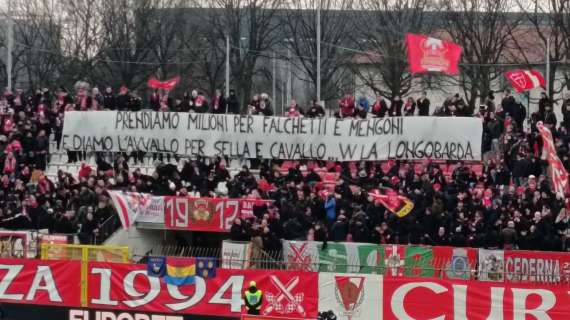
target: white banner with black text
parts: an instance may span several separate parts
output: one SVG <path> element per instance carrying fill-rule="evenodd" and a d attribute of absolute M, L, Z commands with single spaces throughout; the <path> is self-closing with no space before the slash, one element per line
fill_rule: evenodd
<path fill-rule="evenodd" d="M 144 111 L 138 112 L 116 111 L 66 112 L 62 140 L 64 149 L 74 151 L 96 151 L 127 152 L 136 151 L 169 153 L 181 155 L 214 157 L 219 156 L 274 159 L 312 159 L 342 161 L 401 159 L 431 159 L 476 161 L 481 159 L 482 121 L 478 118 L 444 117 L 403 117 L 356 119 L 318 118 L 314 119 L 297 117 L 293 118 Z"/>

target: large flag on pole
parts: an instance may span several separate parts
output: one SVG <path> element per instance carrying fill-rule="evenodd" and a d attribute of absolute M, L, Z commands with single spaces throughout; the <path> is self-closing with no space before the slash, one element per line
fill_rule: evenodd
<path fill-rule="evenodd" d="M 409 214 L 414 207 L 414 203 L 408 198 L 399 194 L 395 191 L 391 189 L 385 189 L 385 194 L 380 190 L 376 189 L 369 192 L 369 196 L 371 196 L 373 200 L 379 202 L 389 210 L 401 218 Z"/>
<path fill-rule="evenodd" d="M 565 190 L 567 186 L 568 182 L 568 174 L 557 154 L 552 135 L 550 131 L 542 122 L 538 122 L 537 127 L 541 135 L 543 142 L 543 154 L 547 161 L 549 165 L 549 169 L 555 192 L 561 197 L 564 197 Z"/>
<path fill-rule="evenodd" d="M 531 90 L 535 88 L 541 87 L 545 87 L 545 80 L 542 74 L 535 70 L 528 70 L 516 69 L 514 70 L 506 71 L 504 74 L 507 79 L 508 79 L 515 90 L 520 93 Z"/>
<path fill-rule="evenodd" d="M 422 35 L 407 33 L 406 39 L 409 69 L 412 74 L 418 73 L 437 72 L 441 72 L 452 75 L 459 73 L 458 65 L 460 60 L 462 49 L 460 46 L 454 43 Z"/>

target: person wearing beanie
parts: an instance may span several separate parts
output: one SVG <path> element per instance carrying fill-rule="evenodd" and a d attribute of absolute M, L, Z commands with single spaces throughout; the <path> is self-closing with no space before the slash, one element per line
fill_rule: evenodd
<path fill-rule="evenodd" d="M 423 91 L 421 96 L 417 101 L 417 106 L 419 114 L 419 116 L 429 116 L 430 106 L 430 101 L 427 97 L 427 92 Z"/>

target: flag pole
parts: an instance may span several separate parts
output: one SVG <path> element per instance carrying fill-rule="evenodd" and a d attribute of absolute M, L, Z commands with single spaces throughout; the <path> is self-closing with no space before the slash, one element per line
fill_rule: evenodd
<path fill-rule="evenodd" d="M 550 37 L 548 37 L 546 41 L 546 79 L 545 83 L 546 85 L 546 89 L 547 97 L 551 98 L 550 97 L 550 85 L 551 87 L 550 78 Z"/>
<path fill-rule="evenodd" d="M 226 35 L 226 48 L 225 75 L 225 94 L 226 98 L 229 97 L 230 85 L 230 40 L 229 35 L 230 34 Z M 226 111 L 227 113 L 227 109 L 226 107 Z"/>
<path fill-rule="evenodd" d="M 317 94 L 316 100 L 318 104 L 321 104 L 321 0 L 318 1 L 317 16 L 316 37 L 317 41 L 316 45 L 317 45 L 317 71 L 316 96 Z"/>

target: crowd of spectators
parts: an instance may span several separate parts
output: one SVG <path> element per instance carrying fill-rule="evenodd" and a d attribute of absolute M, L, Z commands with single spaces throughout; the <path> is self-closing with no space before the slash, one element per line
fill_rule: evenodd
<path fill-rule="evenodd" d="M 5 93 L 0 99 L 2 122 L 0 141 L 0 163 L 3 171 L 0 180 L 0 227 L 15 229 L 45 229 L 59 233 L 78 233 L 84 243 L 96 235 L 103 221 L 114 214 L 105 190 L 118 189 L 162 195 L 185 195 L 221 197 L 258 197 L 275 200 L 271 205 L 255 208 L 255 219 L 235 220 L 229 236 L 235 240 L 252 240 L 267 250 L 279 250 L 281 239 L 442 245 L 541 250 L 567 250 L 570 231 L 570 204 L 554 194 L 546 172 L 547 163 L 541 159 L 541 142 L 533 124 L 542 120 L 552 129 L 561 160 L 567 167 L 570 160 L 570 100 L 564 101 L 562 108 L 563 121 L 558 125 L 552 102 L 544 95 L 540 101 L 538 111 L 529 116 L 531 126 L 525 125 L 526 110 L 508 91 L 498 103 L 492 93 L 478 109 L 469 107 L 458 94 L 450 98 L 432 114 L 446 116 L 473 116 L 482 118 L 484 125 L 483 146 L 484 164 L 427 161 L 345 162 L 263 160 L 253 162 L 231 176 L 226 158 L 181 160 L 180 166 L 159 160 L 153 174 L 147 176 L 139 169 L 129 170 L 129 157 L 140 160 L 145 154 L 115 155 L 112 160 L 98 153 L 95 167 L 83 163 L 77 177 L 60 170 L 54 182 L 44 174 L 50 155 L 50 136 L 61 139 L 64 112 L 68 110 L 139 110 L 147 107 L 159 111 L 274 114 L 272 103 L 266 94 L 255 95 L 250 103 L 242 108 L 234 92 L 225 98 L 219 91 L 211 99 L 196 90 L 177 98 L 158 92 L 151 93 L 148 103 L 123 86 L 116 95 L 110 87 L 102 93 L 96 88 L 79 87 L 72 94 L 61 88 L 53 95 L 47 88 L 28 96 L 20 90 Z M 390 102 L 379 96 L 372 104 L 365 98 L 342 97 L 336 117 L 369 117 L 430 115 L 430 101 L 424 92 L 418 99 L 396 97 Z M 369 196 L 367 191 L 380 188 L 393 188 L 415 203 L 413 211 L 404 218 L 398 218 Z M 326 112 L 318 103 L 312 102 L 304 109 L 293 100 L 285 116 L 325 117 Z M 81 161 L 88 155 L 68 152 L 68 161 Z"/>

